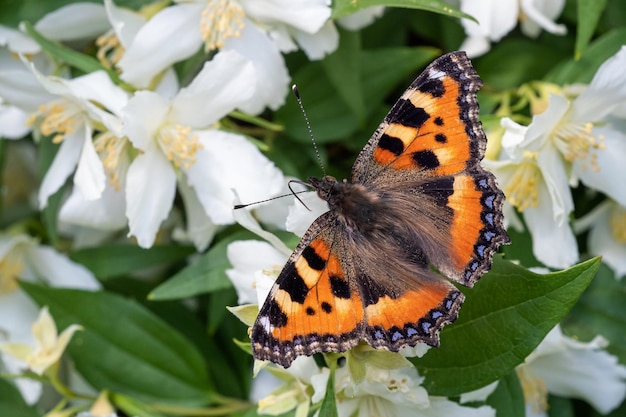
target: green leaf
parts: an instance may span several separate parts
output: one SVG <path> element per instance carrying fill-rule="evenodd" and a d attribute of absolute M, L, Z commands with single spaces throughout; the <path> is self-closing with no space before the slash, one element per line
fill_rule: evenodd
<path fill-rule="evenodd" d="M 349 15 L 363 9 L 374 6 L 382 6 L 391 7 L 408 8 L 424 10 L 452 17 L 461 18 L 467 18 L 471 20 L 476 21 L 472 16 L 462 12 L 457 8 L 445 2 L 438 0 L 361 0 L 357 1 L 351 0 L 334 0 L 332 6 L 333 9 L 331 18 L 336 19 Z"/>
<path fill-rule="evenodd" d="M 23 417 L 40 417 L 40 414 L 32 407 L 26 404 L 19 390 L 13 385 L 7 381 L 0 379 L 0 416 Z"/>
<path fill-rule="evenodd" d="M 496 389 L 487 399 L 486 403 L 494 408 L 497 416 L 518 417 L 525 417 L 525 403 L 523 391 L 518 378 L 516 371 L 514 370 L 500 380 Z"/>
<path fill-rule="evenodd" d="M 577 414 L 570 398 L 566 398 L 553 395 L 548 395 L 548 408 L 550 417 L 575 417 Z M 621 413 L 620 416 L 624 416 Z"/>
<path fill-rule="evenodd" d="M 335 374 L 334 370 L 331 370 L 327 383 L 326 392 L 319 411 L 319 417 L 338 417 L 334 385 Z"/>
<path fill-rule="evenodd" d="M 454 396 L 482 387 L 507 375 L 530 354 L 546 335 L 568 312 L 590 283 L 600 264 L 600 258 L 594 258 L 566 270 L 545 275 L 539 275 L 514 264 L 503 260 L 499 256 L 494 259 L 493 268 L 471 289 L 461 289 L 466 295 L 466 300 L 460 312 L 458 321 L 441 332 L 441 347 L 429 351 L 422 359 L 411 359 L 422 375 L 426 377 L 424 385 L 431 395 Z"/>
<path fill-rule="evenodd" d="M 225 272 L 230 266 L 227 256 L 227 248 L 230 243 L 237 240 L 247 240 L 252 239 L 261 240 L 257 236 L 250 232 L 246 231 L 237 231 L 222 239 L 204 254 L 200 256 L 191 264 L 170 278 L 151 292 L 147 298 L 151 300 L 167 300 L 184 298 L 200 294 L 213 292 L 233 286 Z"/>
<path fill-rule="evenodd" d="M 348 106 L 353 113 L 357 120 L 358 124 L 361 124 L 365 117 L 365 109 L 361 78 L 361 50 L 360 33 L 340 30 L 340 41 L 338 49 L 321 61 L 321 63 L 326 75 L 341 98 Z"/>
<path fill-rule="evenodd" d="M 322 64 L 316 61 L 305 65 L 292 76 L 299 88 L 316 140 L 319 144 L 339 141 L 353 134 L 362 127 L 348 105 L 343 101 L 323 70 Z M 435 48 L 416 47 L 418 48 L 398 47 L 362 51 L 360 64 L 363 96 L 366 104 L 366 118 L 370 119 L 372 114 L 378 111 L 381 104 L 400 82 L 404 82 L 406 77 L 412 74 L 417 75 L 418 69 L 423 67 L 439 54 Z M 309 133 L 302 117 L 301 112 L 295 100 L 292 100 L 276 112 L 276 120 L 285 126 L 285 132 L 291 137 L 302 143 L 310 143 Z M 373 118 L 370 133 L 381 121 Z"/>
<path fill-rule="evenodd" d="M 563 323 L 563 330 L 569 335 L 581 340 L 590 340 L 596 336 L 601 335 L 610 341 L 607 350 L 611 353 L 617 355 L 621 363 L 626 363 L 626 322 L 626 286 L 624 282 L 616 279 L 611 269 L 603 264 L 599 270 L 597 276 L 566 318 Z"/>
<path fill-rule="evenodd" d="M 62 329 L 74 323 L 81 325 L 84 329 L 74 335 L 68 350 L 80 374 L 97 390 L 105 389 L 130 396 L 149 403 L 160 404 L 206 405 L 212 401 L 212 391 L 206 370 L 207 366 L 201 355 L 192 344 L 179 333 L 137 302 L 104 292 L 92 292 L 53 288 L 22 282 L 22 288 L 41 306 L 48 305 L 58 327 Z"/>
<path fill-rule="evenodd" d="M 545 80 L 562 85 L 576 83 L 589 83 L 602 63 L 619 51 L 622 45 L 626 44 L 626 28 L 622 28 L 610 31 L 597 39 L 588 46 L 582 54 L 579 60 L 572 59 L 568 60 L 551 70 L 545 78 Z"/>
<path fill-rule="evenodd" d="M 606 6 L 607 0 L 577 0 L 578 18 L 575 52 L 575 59 L 579 59 L 592 37 L 601 15 Z"/>
<path fill-rule="evenodd" d="M 71 259 L 85 266 L 101 279 L 108 279 L 125 275 L 146 268 L 179 261 L 183 260 L 196 251 L 192 247 L 176 245 L 166 245 L 154 246 L 148 249 L 144 249 L 134 245 L 105 245 L 101 246 L 83 249 L 74 252 L 69 255 Z"/>
<path fill-rule="evenodd" d="M 92 57 L 73 50 L 59 43 L 49 40 L 42 35 L 28 22 L 23 22 L 24 31 L 37 42 L 41 47 L 45 51 L 54 57 L 66 63 L 70 66 L 78 69 L 85 73 L 89 73 L 101 70 L 106 72 L 115 83 L 125 89 L 132 91 L 133 87 L 122 81 L 116 72 L 103 66 L 98 60 Z"/>

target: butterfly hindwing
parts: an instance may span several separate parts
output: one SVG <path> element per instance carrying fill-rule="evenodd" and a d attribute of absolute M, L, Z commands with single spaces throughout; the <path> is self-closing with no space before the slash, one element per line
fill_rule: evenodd
<path fill-rule="evenodd" d="M 253 351 L 256 358 L 270 360 L 287 368 L 297 355 L 309 355 L 323 351 L 345 351 L 356 345 L 362 337 L 363 312 L 360 294 L 344 271 L 337 253 L 332 248 L 337 244 L 336 235 L 332 228 L 335 222 L 333 213 L 327 212 L 315 221 L 307 232 L 281 272 L 257 318 L 252 330 Z"/>

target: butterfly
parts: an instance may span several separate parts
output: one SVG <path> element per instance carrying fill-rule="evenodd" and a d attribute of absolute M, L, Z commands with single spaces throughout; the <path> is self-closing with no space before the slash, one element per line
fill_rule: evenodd
<path fill-rule="evenodd" d="M 395 351 L 422 342 L 438 347 L 440 328 L 456 319 L 464 296 L 450 281 L 433 271 L 433 267 L 451 280 L 470 287 L 491 267 L 492 257 L 500 245 L 510 242 L 503 225 L 502 208 L 504 197 L 493 175 L 481 167 L 487 140 L 478 117 L 479 111 L 476 94 L 482 83 L 464 52 L 452 52 L 435 60 L 418 76 L 392 108 L 358 156 L 353 166 L 350 180 L 339 181 L 330 176 L 308 178 L 308 183 L 328 205 L 329 210 L 316 219 L 304 235 L 277 278 L 251 330 L 253 357 L 289 367 L 297 356 L 325 352 L 345 352 L 365 339 L 372 347 Z"/>

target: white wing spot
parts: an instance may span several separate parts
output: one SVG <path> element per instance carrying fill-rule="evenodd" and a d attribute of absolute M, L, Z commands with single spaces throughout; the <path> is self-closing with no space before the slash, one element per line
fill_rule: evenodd
<path fill-rule="evenodd" d="M 274 326 L 271 325 L 270 320 L 268 316 L 263 316 L 259 318 L 258 322 L 264 330 L 264 331 L 270 335 L 273 330 Z"/>
<path fill-rule="evenodd" d="M 442 78 L 446 75 L 445 72 L 438 70 L 431 69 L 429 72 L 428 78 L 431 79 L 438 79 Z"/>

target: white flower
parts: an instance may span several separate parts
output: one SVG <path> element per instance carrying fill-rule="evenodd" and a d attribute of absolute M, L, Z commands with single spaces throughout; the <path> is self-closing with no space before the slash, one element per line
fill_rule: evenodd
<path fill-rule="evenodd" d="M 385 6 L 374 6 L 372 7 L 364 8 L 350 15 L 338 19 L 338 24 L 344 28 L 352 31 L 356 31 L 361 29 L 369 25 L 374 22 L 377 18 L 381 17 L 385 10 Z"/>
<path fill-rule="evenodd" d="M 207 63 L 191 84 L 182 90 L 170 101 L 152 91 L 140 91 L 133 96 L 124 110 L 124 132 L 134 146 L 142 151 L 132 162 L 127 173 L 126 194 L 127 214 L 131 235 L 136 236 L 140 246 L 145 247 L 152 245 L 159 226 L 169 213 L 173 203 L 177 182 L 186 181 L 211 222 L 217 225 L 232 224 L 232 188 L 248 201 L 258 201 L 276 194 L 283 185 L 283 174 L 243 136 L 216 130 L 213 125 L 235 108 L 246 102 L 254 88 L 255 79 L 252 65 L 235 51 L 219 53 Z M 209 241 L 198 238 L 196 244 L 206 245 Z M 184 191 L 183 196 L 189 201 L 190 193 Z"/>
<path fill-rule="evenodd" d="M 40 376 L 49 368 L 58 362 L 75 332 L 83 328 L 78 325 L 70 325 L 59 334 L 53 319 L 49 312 L 47 307 L 43 307 L 41 310 L 37 319 L 32 326 L 32 333 L 34 337 L 36 346 L 32 347 L 31 345 L 19 343 L 0 343 L 0 351 L 15 357 L 20 360 L 26 363 L 31 370 Z"/>
<path fill-rule="evenodd" d="M 578 258 L 578 250 L 576 240 L 569 224 L 569 216 L 574 207 L 565 171 L 560 155 L 552 148 L 545 148 L 538 152 L 532 152 L 521 147 L 529 133 L 529 128 L 517 124 L 509 119 L 503 119 L 502 124 L 506 129 L 502 142 L 504 150 L 499 161 L 484 160 L 483 164 L 495 174 L 507 198 L 506 202 L 521 211 L 533 240 L 533 253 L 537 259 L 548 266 L 556 268 L 565 268 L 575 263 Z"/>
<path fill-rule="evenodd" d="M 194 54 L 204 45 L 207 50 L 236 50 L 252 63 L 256 74 L 254 94 L 241 109 L 247 112 L 257 114 L 267 106 L 275 110 L 281 106 L 288 91 L 289 77 L 280 50 L 293 49 L 294 39 L 311 55 L 317 56 L 334 50 L 337 46 L 337 33 L 325 25 L 330 15 L 330 9 L 324 0 L 302 0 L 298 2 L 281 0 L 186 0 L 181 0 L 176 5 L 163 9 L 149 20 L 136 34 L 132 42 L 125 42 L 126 51 L 119 63 L 123 79 L 139 87 L 147 87 L 153 78 L 173 64 Z"/>
<path fill-rule="evenodd" d="M 553 147 L 561 153 L 572 173 L 571 183 L 576 183 L 578 178 L 588 186 L 603 192 L 621 204 L 626 206 L 626 187 L 622 186 L 625 172 L 623 157 L 626 153 L 626 135 L 610 122 L 609 115 L 626 101 L 626 75 L 623 70 L 626 65 L 626 47 L 622 47 L 618 53 L 609 59 L 600 67 L 589 86 L 572 101 L 561 95 L 551 95 L 549 105 L 545 112 L 535 116 L 529 128 L 525 140 L 519 145 L 530 150 L 542 152 L 544 148 Z"/>
<path fill-rule="evenodd" d="M 95 148 L 92 138 L 95 122 L 101 123 L 110 118 L 121 113 L 121 108 L 127 103 L 127 94 L 113 83 L 104 71 L 97 71 L 69 80 L 43 75 L 31 66 L 39 81 L 48 92 L 57 95 L 57 99 L 40 107 L 37 113 L 30 116 L 43 135 L 54 135 L 53 142 L 61 145 L 43 180 L 39 195 L 40 208 L 46 207 L 48 197 L 55 193 L 76 168 L 74 183 L 85 199 L 98 199 L 105 188 L 106 179 L 103 165 Z"/>
<path fill-rule="evenodd" d="M 602 414 L 607 414 L 621 403 L 626 395 L 626 367 L 620 365 L 615 357 L 602 350 L 608 344 L 604 338 L 598 337 L 587 343 L 579 342 L 564 335 L 557 325 L 546 337 L 536 349 L 517 370 L 524 392 L 527 405 L 527 416 L 545 416 L 548 392 L 563 397 L 583 399 Z"/>
<path fill-rule="evenodd" d="M 559 16 L 565 4 L 565 0 L 461 0 L 460 10 L 476 18 L 479 23 L 464 18 L 461 22 L 468 37 L 459 49 L 466 50 L 469 56 L 477 56 L 486 53 L 490 48 L 490 43 L 499 41 L 517 25 L 518 20 L 521 21 L 521 29 L 528 36 L 537 37 L 542 29 L 555 34 L 566 34 L 565 26 L 554 23 L 553 19 Z"/>
<path fill-rule="evenodd" d="M 579 232 L 589 229 L 588 244 L 589 252 L 594 255 L 601 255 L 603 261 L 613 269 L 617 279 L 626 275 L 626 208 L 611 200 L 607 200 L 599 205 L 593 210 L 585 216 L 575 222 L 575 229 Z"/>
<path fill-rule="evenodd" d="M 39 245 L 34 239 L 24 235 L 8 236 L 0 236 L 0 334 L 5 341 L 30 344 L 34 342 L 30 327 L 37 317 L 38 309 L 34 302 L 18 287 L 16 279 L 45 283 L 54 286 L 76 288 L 91 290 L 99 289 L 100 285 L 91 272 L 81 265 L 73 263 L 65 256 L 48 247 Z M 41 393 L 41 383 L 17 378 L 16 383 L 28 403 L 33 403 L 38 399 Z M 8 372 L 18 373 L 23 366 L 22 362 L 5 355 L 1 355 Z"/>
<path fill-rule="evenodd" d="M 336 392 L 342 392 L 337 404 L 339 415 L 352 415 L 362 417 L 374 415 L 413 416 L 437 417 L 443 416 L 495 417 L 495 410 L 487 406 L 476 408 L 462 406 L 443 397 L 431 397 L 421 385 L 423 379 L 413 366 L 396 369 L 384 369 L 372 366 L 366 365 L 366 376 L 363 382 L 357 385 L 352 381 L 345 367 L 337 370 L 335 386 Z M 316 397 L 321 397 L 316 390 Z"/>

